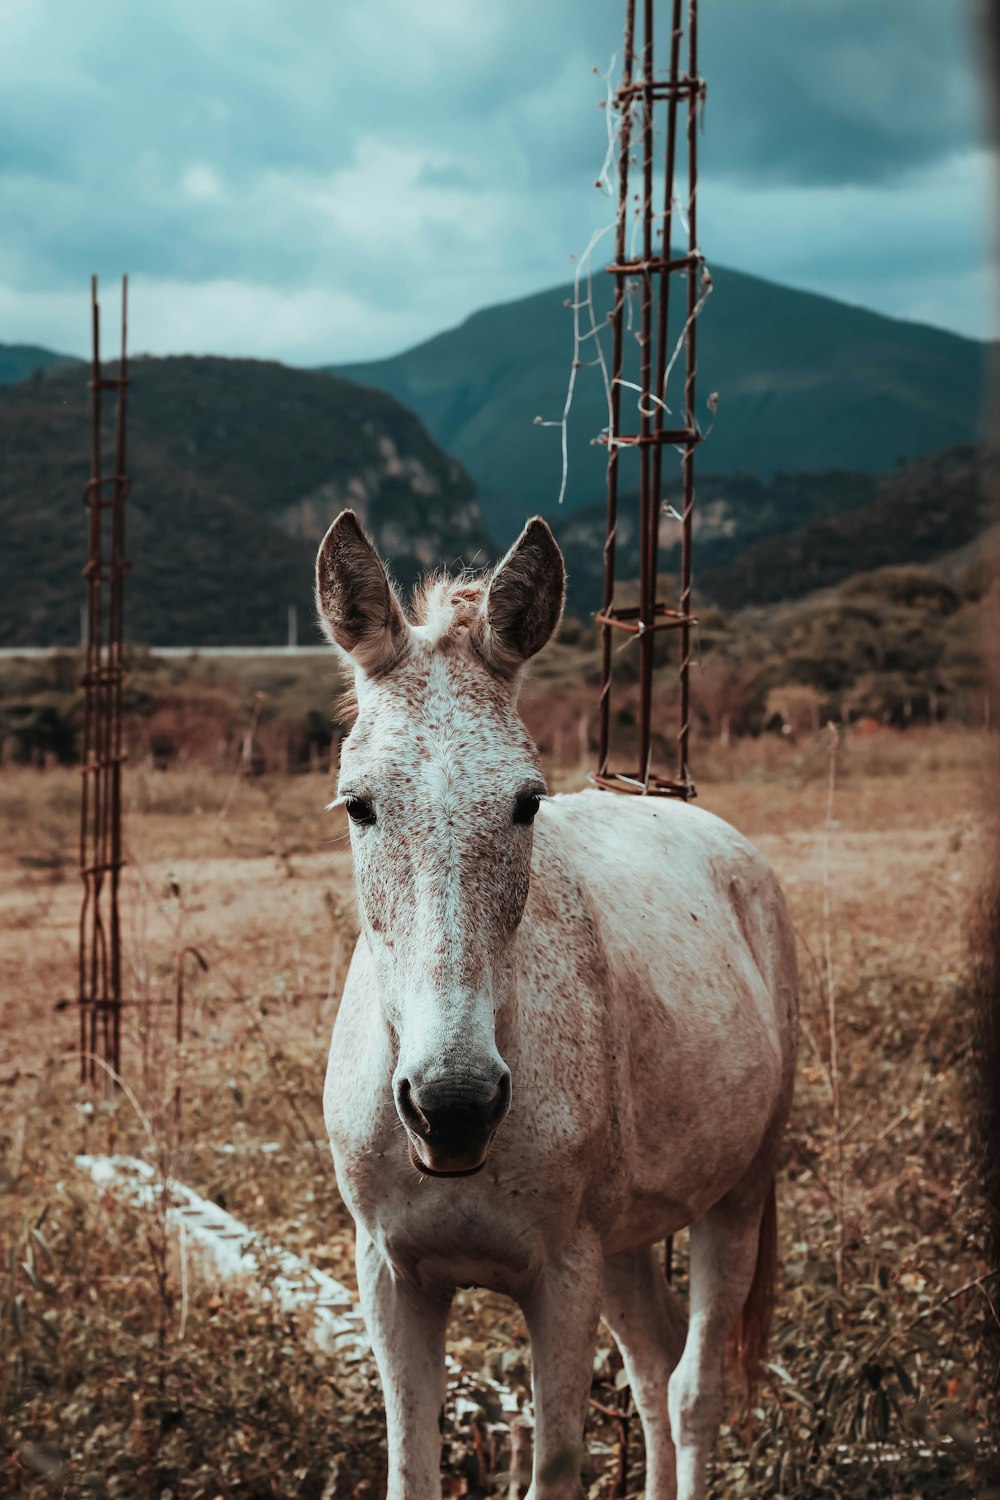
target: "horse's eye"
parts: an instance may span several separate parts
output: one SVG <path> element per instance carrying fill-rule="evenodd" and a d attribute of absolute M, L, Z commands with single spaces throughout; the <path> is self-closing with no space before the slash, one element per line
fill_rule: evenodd
<path fill-rule="evenodd" d="M 517 798 L 513 816 L 513 822 L 518 825 L 531 825 L 539 809 L 540 801 L 538 795 L 528 795 Z"/>
<path fill-rule="evenodd" d="M 363 798 L 349 798 L 346 803 L 346 810 L 352 821 L 359 825 L 366 826 L 374 824 L 376 820 L 375 811 L 371 802 Z"/>

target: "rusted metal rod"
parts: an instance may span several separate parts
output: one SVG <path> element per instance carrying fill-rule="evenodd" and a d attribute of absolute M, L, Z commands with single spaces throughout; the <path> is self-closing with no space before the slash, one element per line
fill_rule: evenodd
<path fill-rule="evenodd" d="M 656 78 L 655 0 L 642 0 L 641 51 L 636 37 L 636 0 L 626 0 L 624 65 L 615 100 L 620 119 L 618 200 L 615 257 L 608 270 L 613 277 L 610 425 L 607 435 L 607 525 L 603 603 L 596 617 L 602 633 L 597 785 L 608 789 L 689 798 L 696 794 L 689 767 L 692 613 L 692 555 L 695 449 L 702 439 L 695 402 L 696 351 L 695 328 L 706 270 L 697 239 L 697 120 L 706 89 L 697 69 L 697 0 L 668 0 L 671 26 L 667 77 Z M 657 744 L 654 681 L 657 633 L 668 628 L 679 630 L 676 772 L 671 778 L 652 769 Z M 634 763 L 625 768 L 612 764 L 614 689 L 612 638 L 617 629 L 637 638 L 639 693 Z M 621 511 L 621 451 L 635 448 L 639 471 L 638 535 L 639 539 L 638 606 L 616 604 L 616 541 Z M 675 608 L 658 598 L 664 449 L 680 448 L 682 491 L 680 582 Z M 625 354 L 624 312 L 631 285 L 640 290 L 638 432 L 621 431 Z M 682 254 L 674 254 L 675 181 L 681 105 L 686 102 L 687 139 L 687 246 Z M 683 348 L 684 426 L 667 426 L 666 385 L 676 343 Z M 686 280 L 686 320 L 680 335 L 670 336 L 670 275 L 683 274 Z M 641 254 L 629 253 L 630 173 L 637 168 L 640 180 Z M 665 106 L 662 211 L 654 210 L 656 111 Z"/>
<path fill-rule="evenodd" d="M 92 362 L 91 367 L 91 476 L 83 495 L 89 514 L 89 557 L 82 574 L 87 580 L 86 636 L 84 647 L 79 866 L 83 887 L 78 940 L 78 995 L 82 1081 L 95 1082 L 100 1059 L 109 1088 L 120 1074 L 122 986 L 119 893 L 122 866 L 121 802 L 124 581 L 128 568 L 124 554 L 125 539 L 127 387 L 127 276 L 122 279 L 121 334 L 118 376 L 103 375 L 100 357 L 100 312 L 97 277 L 91 279 Z M 102 393 L 116 392 L 115 452 L 112 473 L 103 474 Z"/>
<path fill-rule="evenodd" d="M 683 492 L 680 609 L 682 615 L 689 616 L 692 590 L 692 560 L 691 556 L 694 497 L 694 448 L 686 447 L 682 456 Z M 687 269 L 687 318 L 685 326 L 685 424 L 689 429 L 695 426 L 696 330 L 699 292 L 697 268 L 692 262 Z M 686 624 L 681 629 L 679 677 L 680 719 L 678 730 L 677 779 L 684 785 L 690 784 L 688 763 L 690 720 L 690 674 L 691 634 L 690 625 Z M 688 141 L 688 204 L 689 252 L 697 247 L 697 123 L 701 97 L 696 89 L 688 93 L 687 137 Z M 688 51 L 690 76 L 697 77 L 697 0 L 688 0 Z"/>
<path fill-rule="evenodd" d="M 616 277 L 612 314 L 612 337 L 610 419 L 608 442 L 606 539 L 604 549 L 605 574 L 602 612 L 606 615 L 614 608 L 615 570 L 615 547 L 618 519 L 618 487 L 620 446 L 611 441 L 620 430 L 621 384 L 623 356 L 623 312 L 626 293 L 625 277 L 619 273 Z M 631 110 L 618 104 L 621 111 L 619 192 L 616 225 L 616 264 L 623 265 L 627 258 L 628 196 L 628 160 L 631 147 Z M 606 775 L 609 755 L 610 699 L 612 676 L 612 631 L 605 627 L 602 631 L 599 712 L 598 781 Z M 618 98 L 625 98 L 632 84 L 635 8 L 634 0 L 627 0 L 624 45 L 623 76 Z"/>

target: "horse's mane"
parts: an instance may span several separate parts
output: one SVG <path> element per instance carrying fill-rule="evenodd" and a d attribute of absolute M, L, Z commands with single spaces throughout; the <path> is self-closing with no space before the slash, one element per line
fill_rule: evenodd
<path fill-rule="evenodd" d="M 456 575 L 440 572 L 426 575 L 414 591 L 411 602 L 410 613 L 414 623 L 424 627 L 429 642 L 435 646 L 450 645 L 471 626 L 480 608 L 489 580 L 489 575 L 466 570 Z"/>
<path fill-rule="evenodd" d="M 413 589 L 407 612 L 411 623 L 423 627 L 426 638 L 434 649 L 447 649 L 463 640 L 477 615 L 489 584 L 491 573 L 465 570 L 453 575 L 442 571 L 427 573 Z M 358 712 L 353 678 L 338 699 L 339 715 L 350 722 Z"/>

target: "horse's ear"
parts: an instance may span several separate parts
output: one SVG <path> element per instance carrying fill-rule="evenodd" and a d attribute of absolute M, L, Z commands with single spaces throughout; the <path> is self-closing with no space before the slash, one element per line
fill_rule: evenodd
<path fill-rule="evenodd" d="M 322 627 L 330 640 L 369 676 L 384 673 L 404 654 L 409 629 L 382 562 L 354 512 L 346 509 L 334 520 L 319 547 L 316 564 L 316 600 Z"/>
<path fill-rule="evenodd" d="M 528 521 L 520 537 L 493 573 L 473 634 L 473 643 L 489 667 L 502 676 L 512 677 L 521 665 L 544 646 L 559 624 L 565 598 L 565 570 L 561 552 L 547 523 L 538 516 Z"/>

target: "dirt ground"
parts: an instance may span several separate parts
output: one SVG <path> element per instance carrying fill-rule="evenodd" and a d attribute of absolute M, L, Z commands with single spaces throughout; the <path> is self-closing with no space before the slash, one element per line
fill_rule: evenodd
<path fill-rule="evenodd" d="M 262 783 L 212 777 L 202 772 L 140 772 L 126 778 L 126 869 L 122 891 L 127 991 L 133 1002 L 176 993 L 176 953 L 190 945 L 205 957 L 209 970 L 188 986 L 192 1034 L 205 1022 L 200 1004 L 224 1005 L 236 996 L 267 999 L 286 1007 L 282 1025 L 323 1033 L 330 1027 L 354 932 L 353 886 L 343 813 L 324 811 L 332 792 L 326 777 L 309 776 Z M 866 951 L 892 945 L 900 961 L 919 952 L 946 966 L 960 962 L 966 945 L 965 919 L 982 874 L 985 791 L 979 737 L 912 736 L 914 747 L 893 736 L 888 747 L 850 744 L 838 750 L 831 801 L 829 760 L 822 746 L 808 757 L 791 749 L 764 768 L 734 765 L 734 776 L 701 781 L 698 804 L 731 822 L 755 842 L 780 875 L 803 941 L 814 927 L 826 897 L 837 966 L 857 964 Z M 37 1066 L 57 1046 L 75 1052 L 77 1035 L 73 1012 L 56 1008 L 75 996 L 80 886 L 75 872 L 78 778 L 73 772 L 5 770 L 0 786 L 0 1067 L 5 1075 Z M 583 775 L 559 768 L 549 778 L 563 790 L 584 784 Z M 135 1023 L 125 1031 L 135 1044 Z"/>
<path fill-rule="evenodd" d="M 853 740 L 705 747 L 699 802 L 743 830 L 763 851 L 783 881 L 800 941 L 804 1002 L 800 1080 L 781 1194 L 783 1266 L 769 1412 L 748 1460 L 737 1428 L 725 1428 L 714 1494 L 962 1493 L 983 1436 L 983 1381 L 975 1351 L 990 1299 L 976 1213 L 974 1157 L 969 1128 L 968 931 L 988 853 L 985 737 L 931 730 Z M 323 1059 L 354 937 L 352 885 L 343 814 L 323 810 L 332 790 L 322 775 L 260 781 L 136 768 L 126 774 L 127 869 L 122 892 L 128 993 L 123 1069 L 152 1122 L 184 1065 L 184 1129 L 171 1146 L 172 1171 L 240 1216 L 352 1282 L 351 1234 L 324 1149 L 320 1105 Z M 39 1196 L 80 1149 L 139 1149 L 141 1134 L 127 1107 L 87 1105 L 77 1086 L 76 945 L 81 892 L 76 871 L 76 776 L 7 769 L 0 779 L 0 1129 L 7 1153 L 4 1191 Z M 510 1307 L 470 1292 L 455 1316 L 453 1343 L 466 1359 L 516 1382 L 525 1378 L 520 1322 Z M 822 1486 L 837 1445 L 880 1443 L 889 1437 L 929 1443 L 923 1468 Z M 168 1038 L 179 968 L 185 979 L 185 1041 L 179 1055 Z M 580 771 L 549 767 L 554 786 L 581 785 Z M 899 1346 L 872 1354 L 873 1325 Z M 818 1349 L 810 1334 L 825 1319 L 830 1329 Z M 254 1149 L 264 1140 L 281 1146 L 265 1157 Z M 684 1247 L 678 1245 L 678 1276 L 683 1291 Z"/>

